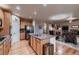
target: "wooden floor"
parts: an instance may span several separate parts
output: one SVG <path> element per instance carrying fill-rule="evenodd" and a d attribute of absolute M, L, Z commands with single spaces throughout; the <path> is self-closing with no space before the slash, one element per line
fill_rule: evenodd
<path fill-rule="evenodd" d="M 27 40 L 21 40 L 21 41 L 14 44 L 11 48 L 9 52 L 9 55 L 35 55 L 35 53 L 29 45 Z"/>
<path fill-rule="evenodd" d="M 33 50 L 29 45 L 27 40 L 21 40 L 20 42 L 15 43 L 11 48 L 8 55 L 36 55 L 36 54 Z M 56 52 L 56 54 L 55 55 L 79 55 L 79 52 L 73 49 L 70 48 L 68 48 L 64 46 L 64 51 L 61 51 L 61 53 L 60 52 Z M 60 47 L 61 45 L 58 44 L 57 47 Z M 61 48 L 56 50 L 60 50 Z M 64 53 L 63 52 L 64 52 Z M 62 53 L 62 54 L 61 54 Z"/>

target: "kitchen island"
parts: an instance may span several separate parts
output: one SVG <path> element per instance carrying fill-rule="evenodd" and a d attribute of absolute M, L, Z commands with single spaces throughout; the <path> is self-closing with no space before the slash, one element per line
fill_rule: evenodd
<path fill-rule="evenodd" d="M 38 35 L 32 33 L 28 35 L 30 35 L 30 42 L 29 40 L 30 45 L 32 48 L 36 53 L 36 54 L 41 55 L 43 55 L 44 50 L 43 49 L 43 45 L 46 43 L 50 43 L 50 38 L 53 36 L 51 35 L 46 34 Z"/>
<path fill-rule="evenodd" d="M 56 36 L 53 35 L 43 34 L 39 36 L 40 35 L 36 35 L 32 33 L 29 35 L 31 36 L 30 39 L 30 45 L 32 48 L 36 53 L 36 54 L 41 55 L 43 54 L 43 45 L 46 43 L 50 43 L 54 45 L 54 54 L 57 55 L 79 55 L 79 37 L 77 37 L 77 45 L 71 43 L 67 43 L 62 40 L 62 38 L 59 40 L 55 40 Z"/>

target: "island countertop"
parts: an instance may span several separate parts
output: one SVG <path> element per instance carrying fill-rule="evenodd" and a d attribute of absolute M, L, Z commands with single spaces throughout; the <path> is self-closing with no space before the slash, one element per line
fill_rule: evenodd
<path fill-rule="evenodd" d="M 61 40 L 63 39 L 57 40 L 56 39 L 56 43 L 58 43 L 66 46 L 74 49 L 78 51 L 79 51 L 79 36 L 76 36 L 77 40 L 77 45 L 76 45 L 72 43 L 67 43 L 64 41 Z"/>
<path fill-rule="evenodd" d="M 55 39 L 56 36 L 47 34 L 43 34 L 39 36 L 37 36 L 33 33 L 28 34 L 30 35 L 37 38 L 41 40 L 49 39 L 50 41 L 50 43 L 55 44 L 55 43 L 59 43 L 63 45 L 65 45 L 71 48 L 75 49 L 79 51 L 79 37 L 77 37 L 77 42 L 78 44 L 77 45 L 70 43 L 65 43 L 64 41 L 58 40 L 60 41 L 56 40 Z"/>
<path fill-rule="evenodd" d="M 41 40 L 44 40 L 49 39 L 49 41 L 51 37 L 52 39 L 52 35 L 46 34 L 37 35 L 33 33 L 28 34 L 30 35 L 37 38 Z"/>

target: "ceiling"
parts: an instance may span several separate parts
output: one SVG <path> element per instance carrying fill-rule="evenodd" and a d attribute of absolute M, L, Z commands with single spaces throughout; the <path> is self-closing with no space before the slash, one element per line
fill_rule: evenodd
<path fill-rule="evenodd" d="M 47 6 L 43 6 L 43 4 L 18 4 L 20 5 L 16 4 L 11 4 L 9 5 L 12 12 L 17 14 L 18 15 L 22 16 L 20 17 L 28 18 L 32 18 L 38 20 L 45 21 L 43 20 L 48 21 L 53 21 L 49 19 L 50 17 L 58 14 L 65 14 L 72 13 L 74 17 L 79 17 L 79 5 L 77 4 L 72 5 L 74 4 L 47 4 Z M 20 6 L 20 10 L 18 10 L 17 11 L 16 6 Z M 34 15 L 34 12 L 37 12 L 37 15 Z M 62 19 L 62 21 L 65 21 L 65 19 Z"/>

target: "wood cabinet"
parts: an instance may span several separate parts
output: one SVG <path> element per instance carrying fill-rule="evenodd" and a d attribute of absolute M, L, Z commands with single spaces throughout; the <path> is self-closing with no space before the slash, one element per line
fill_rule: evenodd
<path fill-rule="evenodd" d="M 41 55 L 43 55 L 43 46 L 44 44 L 49 42 L 49 40 L 45 40 L 41 39 L 31 36 L 29 37 L 31 37 L 29 41 L 30 41 L 30 45 L 36 53 L 36 54 Z"/>
<path fill-rule="evenodd" d="M 32 45 L 34 50 L 36 51 L 36 40 L 33 36 Z"/>
<path fill-rule="evenodd" d="M 67 46 L 59 43 L 56 43 L 56 54 L 59 55 L 79 55 L 79 51 L 77 50 Z"/>
<path fill-rule="evenodd" d="M 6 38 L 6 41 L 4 43 L 4 48 L 3 46 L 4 50 L 4 55 L 7 55 L 10 49 L 11 45 L 11 40 L 8 38 Z"/>
<path fill-rule="evenodd" d="M 32 42 L 33 44 L 32 39 L 33 37 L 31 35 L 29 41 L 31 48 L 32 46 Z"/>
<path fill-rule="evenodd" d="M 0 55 L 3 55 L 3 46 L 4 45 L 0 44 Z"/>
<path fill-rule="evenodd" d="M 41 53 L 40 54 L 41 50 L 40 52 L 41 48 L 40 46 L 41 44 L 40 40 L 32 36 L 31 35 L 30 41 L 30 45 L 36 53 L 40 55 Z"/>
<path fill-rule="evenodd" d="M 0 55 L 7 55 L 11 47 L 11 41 L 10 37 L 6 37 L 8 38 L 5 38 L 3 43 L 0 44 Z"/>
<path fill-rule="evenodd" d="M 21 32 L 23 33 L 20 33 L 20 37 L 21 41 L 23 39 L 25 39 L 25 32 Z"/>
<path fill-rule="evenodd" d="M 36 49 L 38 55 L 42 54 L 42 52 L 41 41 L 38 39 L 36 39 L 36 46 L 37 44 Z"/>
<path fill-rule="evenodd" d="M 2 9 L 0 7 L 0 23 L 1 21 L 0 25 L 0 29 L 2 29 L 4 26 L 4 14 Z"/>

